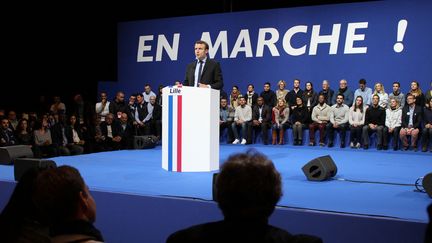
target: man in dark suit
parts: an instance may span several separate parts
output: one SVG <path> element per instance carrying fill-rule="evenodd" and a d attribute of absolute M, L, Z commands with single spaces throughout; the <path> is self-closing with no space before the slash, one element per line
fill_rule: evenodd
<path fill-rule="evenodd" d="M 191 86 L 205 88 L 211 88 L 219 90 L 223 88 L 223 78 L 221 68 L 218 62 L 207 57 L 209 46 L 205 41 L 200 40 L 195 42 L 194 50 L 195 50 L 196 61 L 193 62 L 188 65 L 186 71 L 186 75 L 184 83 L 185 86 Z"/>
<path fill-rule="evenodd" d="M 263 97 L 259 97 L 257 100 L 257 105 L 253 106 L 252 115 L 252 128 L 255 133 L 255 138 L 253 142 L 254 143 L 256 142 L 256 138 L 258 133 L 261 132 L 262 136 L 263 144 L 266 145 L 268 144 L 268 130 L 271 126 L 272 112 L 271 108 L 265 104 L 264 105 L 264 101 Z M 252 134 L 249 135 L 250 141 L 252 138 Z"/>
<path fill-rule="evenodd" d="M 170 235 L 166 242 L 171 243 L 183 242 L 194 243 L 203 242 L 210 243 L 231 242 L 240 243 L 244 242 L 251 243 L 265 243 L 269 242 L 276 243 L 322 243 L 321 239 L 317 237 L 309 235 L 294 235 L 284 230 L 273 226 L 268 223 L 268 219 L 273 212 L 277 203 L 282 195 L 282 186 L 280 173 L 276 169 L 271 161 L 264 155 L 249 149 L 249 152 L 231 155 L 223 165 L 216 179 L 215 188 L 216 201 L 224 216 L 224 219 L 220 221 L 201 224 L 182 230 L 176 232 Z"/>

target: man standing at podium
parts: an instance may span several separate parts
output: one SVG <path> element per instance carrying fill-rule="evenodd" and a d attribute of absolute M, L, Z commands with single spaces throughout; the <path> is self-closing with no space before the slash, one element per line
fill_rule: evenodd
<path fill-rule="evenodd" d="M 204 41 L 200 40 L 195 42 L 194 48 L 195 52 L 196 60 L 188 65 L 186 71 L 186 75 L 184 83 L 185 86 L 191 86 L 203 88 L 211 88 L 219 90 L 223 89 L 223 78 L 220 63 L 207 57 L 209 49 L 209 45 Z"/>

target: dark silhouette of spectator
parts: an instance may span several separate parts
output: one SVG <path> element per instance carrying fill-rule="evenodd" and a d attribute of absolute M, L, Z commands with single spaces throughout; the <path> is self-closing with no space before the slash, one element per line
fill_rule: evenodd
<path fill-rule="evenodd" d="M 430 204 L 427 209 L 428 214 L 429 218 L 429 222 L 427 226 L 425 238 L 425 243 L 432 243 L 432 204 Z"/>
<path fill-rule="evenodd" d="M 250 150 L 246 153 L 237 154 L 229 157 L 222 167 L 221 171 L 216 180 L 216 198 L 219 206 L 225 218 L 221 221 L 202 224 L 178 231 L 169 236 L 167 243 L 186 242 L 190 243 L 199 242 L 249 242 L 258 242 L 262 243 L 269 242 L 322 242 L 320 238 L 307 235 L 293 235 L 286 231 L 268 224 L 268 219 L 273 212 L 277 203 L 280 199 L 282 195 L 282 190 L 281 177 L 279 173 L 275 168 L 271 160 L 259 153 Z"/>
<path fill-rule="evenodd" d="M 8 203 L 0 214 L 0 242 L 17 243 L 24 243 L 36 242 L 41 243 L 50 242 L 49 231 L 49 227 L 41 223 L 41 218 L 32 200 L 32 196 L 36 179 L 42 169 L 38 168 L 32 168 L 23 174 L 16 186 L 12 194 Z"/>
<path fill-rule="evenodd" d="M 44 219 L 49 225 L 52 242 L 103 242 L 103 237 L 99 230 L 94 227 L 93 223 L 96 218 L 96 204 L 78 170 L 70 166 L 60 166 L 60 167 L 47 170 L 40 173 L 37 178 L 33 198 L 34 202 Z"/>

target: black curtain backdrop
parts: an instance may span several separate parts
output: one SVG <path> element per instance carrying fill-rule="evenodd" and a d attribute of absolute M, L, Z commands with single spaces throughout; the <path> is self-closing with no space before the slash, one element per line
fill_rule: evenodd
<path fill-rule="evenodd" d="M 13 109 L 21 112 L 36 110 L 37 102 L 41 95 L 45 95 L 50 103 L 52 95 L 59 95 L 66 104 L 70 103 L 75 94 L 80 93 L 88 100 L 95 102 L 97 98 L 97 81 L 117 81 L 117 75 L 117 22 L 216 13 L 325 4 L 331 4 L 353 2 L 360 2 L 335 0 L 331 1 L 271 0 L 259 2 L 232 0 L 214 1 L 210 0 L 196 1 L 184 1 L 166 2 L 162 1 L 150 3 L 146 2 L 138 4 L 126 1 L 91 3 L 74 3 L 69 5 L 37 4 L 17 4 L 5 10 L 9 12 L 8 17 L 2 23 L 3 64 L 5 63 L 2 74 L 0 101 L 0 109 L 8 110 Z"/>

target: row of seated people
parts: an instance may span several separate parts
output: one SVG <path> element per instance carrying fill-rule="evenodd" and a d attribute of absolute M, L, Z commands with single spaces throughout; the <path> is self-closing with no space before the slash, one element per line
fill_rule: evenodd
<path fill-rule="evenodd" d="M 350 130 L 350 147 L 368 149 L 371 144 L 370 138 L 372 133 L 376 133 L 377 150 L 388 149 L 391 136 L 393 150 L 399 150 L 399 138 L 402 143 L 400 147 L 404 150 L 411 148 L 416 151 L 420 134 L 421 136 L 422 151 L 426 152 L 432 137 L 432 99 L 428 99 L 429 106 L 422 108 L 415 104 L 415 95 L 407 94 L 407 105 L 401 109 L 397 99 L 391 98 L 390 103 L 390 108 L 385 109 L 379 106 L 379 96 L 374 94 L 371 106 L 364 106 L 362 96 L 357 96 L 355 105 L 350 108 L 344 104 L 344 95 L 338 94 L 336 104 L 332 106 L 327 105 L 324 94 L 319 96 L 317 105 L 310 110 L 303 104 L 303 98 L 296 97 L 296 107 L 291 110 L 284 99 L 278 99 L 278 105 L 272 108 L 264 104 L 264 100 L 261 96 L 257 100 L 257 105 L 252 108 L 246 104 L 246 97 L 240 97 L 240 104 L 235 110 L 227 105 L 227 100 L 222 97 L 220 109 L 220 135 L 226 128 L 228 136 L 227 142 L 235 144 L 239 143 L 244 144 L 252 143 L 253 132 L 256 138 L 260 134 L 265 145 L 269 143 L 268 130 L 272 131 L 272 144 L 284 144 L 284 135 L 287 128 L 292 128 L 293 140 L 293 145 L 303 145 L 303 130 L 309 128 L 309 145 L 315 146 L 315 131 L 319 129 L 319 145 L 324 146 L 327 136 L 329 148 L 334 146 L 335 131 L 340 132 L 340 146 L 345 148 L 345 140 L 346 132 Z"/>
<path fill-rule="evenodd" d="M 28 119 L 20 119 L 15 131 L 6 117 L 1 118 L 0 137 L 0 146 L 23 145 L 31 146 L 35 157 L 39 158 L 44 157 L 53 157 L 63 155 L 77 155 L 77 154 L 133 148 L 133 140 L 135 135 L 149 135 L 160 136 L 161 128 L 161 120 L 150 120 L 143 125 L 139 125 L 128 119 L 127 113 L 121 113 L 119 119 L 115 119 L 114 115 L 109 113 L 101 123 L 100 117 L 94 117 L 93 123 L 85 126 L 78 123 L 76 115 L 72 114 L 66 119 L 66 115 L 60 114 L 54 115 L 51 120 L 47 114 L 34 121 L 34 116 L 30 122 Z"/>
<path fill-rule="evenodd" d="M 258 96 L 263 97 L 264 103 L 270 106 L 276 106 L 279 99 L 285 99 L 288 106 L 292 109 L 296 106 L 296 98 L 301 97 L 306 107 L 310 109 L 314 107 L 318 102 L 318 95 L 325 95 L 327 105 L 332 105 L 336 104 L 336 99 L 338 94 L 343 94 L 345 98 L 344 103 L 350 107 L 355 104 L 355 97 L 362 96 L 365 105 L 371 106 L 372 102 L 372 96 L 377 94 L 380 98 L 379 105 L 385 109 L 390 107 L 389 99 L 393 98 L 398 100 L 402 109 L 406 102 L 406 95 L 402 92 L 400 82 L 393 82 L 392 87 L 392 92 L 386 93 L 383 83 L 376 82 L 373 89 L 368 87 L 365 79 L 359 79 L 359 88 L 355 90 L 348 87 L 348 82 L 344 79 L 340 80 L 338 89 L 334 90 L 330 88 L 330 83 L 326 80 L 322 81 L 322 90 L 315 90 L 312 82 L 306 82 L 303 90 L 300 86 L 301 82 L 299 79 L 294 79 L 292 89 L 290 90 L 286 88 L 286 81 L 280 80 L 275 91 L 272 90 L 269 82 L 264 84 L 264 90 L 260 93 L 256 92 L 253 84 L 247 85 L 247 92 L 242 94 L 237 85 L 234 85 L 228 96 L 222 89 L 220 97 L 228 99 L 228 105 L 235 108 L 239 105 L 239 97 L 246 97 L 246 104 L 252 106 L 256 105 Z M 432 97 L 432 82 L 431 89 L 423 93 L 417 81 L 412 81 L 408 93 L 413 94 L 416 98 L 416 104 L 421 107 L 429 105 L 425 102 Z"/>

